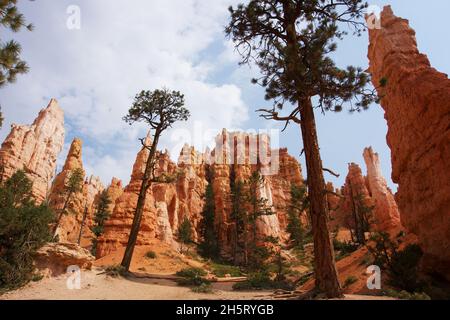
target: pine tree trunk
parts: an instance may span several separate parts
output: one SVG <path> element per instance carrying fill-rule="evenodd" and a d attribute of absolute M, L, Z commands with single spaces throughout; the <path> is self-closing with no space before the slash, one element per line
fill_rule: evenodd
<path fill-rule="evenodd" d="M 79 246 L 81 244 L 81 240 L 83 232 L 83 229 L 87 215 L 87 205 L 86 203 L 84 210 L 82 221 L 80 226 L 80 230 L 78 240 L 77 242 Z"/>
<path fill-rule="evenodd" d="M 154 161 L 156 154 L 156 149 L 160 134 L 158 128 L 155 134 L 153 143 L 147 160 L 144 174 L 139 194 L 135 212 L 129 238 L 127 245 L 121 265 L 125 268 L 126 271 L 129 271 L 134 250 L 137 240 L 142 220 L 147 191 L 151 185 L 151 180 L 153 172 L 154 165 Z"/>
<path fill-rule="evenodd" d="M 54 240 L 56 238 L 56 234 L 62 218 L 67 208 L 69 202 L 72 195 L 72 191 L 71 193 L 70 191 L 66 199 L 59 215 L 56 223 L 52 231 L 53 237 Z"/>
<path fill-rule="evenodd" d="M 328 226 L 328 208 L 326 194 L 326 188 L 323 173 L 322 161 L 320 155 L 314 113 L 311 100 L 307 99 L 298 103 L 301 110 L 301 127 L 307 170 L 307 183 L 308 185 L 314 245 L 314 257 L 316 287 L 320 292 L 325 293 L 328 298 L 334 298 L 342 296 L 342 290 L 338 278 L 333 247 Z"/>

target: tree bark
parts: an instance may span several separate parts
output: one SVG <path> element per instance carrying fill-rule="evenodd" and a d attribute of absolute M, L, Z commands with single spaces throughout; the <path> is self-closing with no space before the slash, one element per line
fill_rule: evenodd
<path fill-rule="evenodd" d="M 83 217 L 81 222 L 79 235 L 77 243 L 78 243 L 79 246 L 81 244 L 81 240 L 83 231 L 83 229 L 87 215 L 87 205 L 86 203 L 84 210 Z"/>
<path fill-rule="evenodd" d="M 328 226 L 328 208 L 326 194 L 326 188 L 323 173 L 322 161 L 320 156 L 317 133 L 313 108 L 310 98 L 299 102 L 301 118 L 301 129 L 305 154 L 307 170 L 307 181 L 309 194 L 312 227 L 314 243 L 314 259 L 316 287 L 320 292 L 325 293 L 328 298 L 334 298 L 342 296 L 342 289 L 339 283 L 337 271 L 335 264 L 335 256 Z"/>
<path fill-rule="evenodd" d="M 56 236 L 57 230 L 60 224 L 62 217 L 64 214 L 67 208 L 69 202 L 72 195 L 72 191 L 71 193 L 70 191 L 66 199 L 59 215 L 56 223 L 52 231 L 53 235 L 53 240 Z"/>
<path fill-rule="evenodd" d="M 154 138 L 146 164 L 145 170 L 139 194 L 135 212 L 129 238 L 125 252 L 121 264 L 125 269 L 127 271 L 129 271 L 134 250 L 137 240 L 142 220 L 144 207 L 147 193 L 148 190 L 151 185 L 151 180 L 153 172 L 154 166 L 154 161 L 156 153 L 157 144 L 159 139 L 160 134 L 160 130 L 156 129 L 156 132 Z"/>

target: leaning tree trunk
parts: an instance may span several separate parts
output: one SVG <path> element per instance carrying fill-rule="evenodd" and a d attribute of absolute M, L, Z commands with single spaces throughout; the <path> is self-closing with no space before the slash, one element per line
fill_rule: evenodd
<path fill-rule="evenodd" d="M 147 191 L 151 185 L 151 178 L 153 173 L 154 165 L 154 161 L 156 153 L 156 149 L 160 134 L 158 129 L 155 134 L 154 139 L 146 164 L 144 175 L 143 177 L 135 212 L 129 238 L 127 245 L 121 265 L 125 268 L 126 271 L 129 271 L 134 250 L 137 240 L 142 220 Z"/>
<path fill-rule="evenodd" d="M 333 247 L 328 226 L 328 208 L 326 194 L 326 188 L 323 173 L 322 161 L 320 156 L 316 126 L 314 113 L 311 100 L 307 99 L 298 103 L 301 111 L 301 127 L 307 170 L 307 180 L 309 195 L 312 227 L 314 244 L 314 261 L 316 288 L 321 292 L 326 294 L 329 299 L 342 296 L 342 290 L 338 278 Z"/>
<path fill-rule="evenodd" d="M 80 228 L 79 236 L 77 241 L 78 245 L 81 245 L 81 241 L 83 233 L 83 230 L 87 216 L 87 204 L 85 204 L 85 206 L 81 223 Z"/>

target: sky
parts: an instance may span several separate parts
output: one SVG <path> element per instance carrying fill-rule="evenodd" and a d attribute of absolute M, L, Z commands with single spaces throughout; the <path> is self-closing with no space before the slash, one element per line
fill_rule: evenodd
<path fill-rule="evenodd" d="M 134 0 L 126 3 L 118 0 L 21 0 L 18 5 L 29 21 L 35 25 L 35 31 L 10 34 L 2 29 L 1 42 L 13 38 L 21 43 L 23 51 L 22 57 L 30 65 L 30 73 L 19 76 L 17 82 L 0 89 L 0 103 L 5 119 L 0 135 L 1 142 L 9 132 L 11 123 L 30 124 L 42 108 L 46 107 L 51 98 L 56 98 L 65 113 L 66 136 L 64 149 L 58 160 L 59 169 L 63 164 L 73 137 L 79 137 L 84 141 L 83 160 L 87 174 L 99 176 L 106 186 L 114 175 L 127 183 L 140 145 L 138 138 L 145 136 L 147 128 L 142 124 L 130 126 L 121 121 L 139 91 L 165 87 L 183 92 L 192 117 L 187 123 L 179 124 L 163 136 L 159 149 L 167 148 L 175 161 L 183 143 L 189 143 L 202 150 L 213 142 L 212 138 L 224 128 L 246 130 L 266 130 L 280 128 L 280 124 L 259 118 L 255 110 L 271 106 L 271 102 L 265 101 L 263 88 L 250 84 L 250 79 L 257 75 L 257 67 L 238 66 L 239 56 L 222 31 L 228 20 L 228 6 L 242 2 L 237 0 Z M 366 171 L 362 155 L 363 149 L 370 146 L 380 155 L 382 170 L 391 188 L 397 190 L 390 178 L 391 170 L 390 151 L 386 143 L 387 126 L 382 108 L 373 104 L 368 111 L 351 114 L 347 112 L 316 114 L 320 148 L 324 166 L 340 174 L 339 178 L 326 174 L 325 178 L 338 186 L 343 185 L 350 161 L 357 163 Z M 409 20 L 416 32 L 420 50 L 427 54 L 433 66 L 443 73 L 450 73 L 447 15 L 450 10 L 450 0 L 430 0 L 425 5 L 423 0 L 373 0 L 368 3 L 381 7 L 390 3 L 395 14 Z M 334 58 L 339 66 L 355 65 L 368 68 L 367 54 L 368 39 L 365 33 L 361 38 L 350 37 L 340 42 Z M 280 137 L 279 146 L 288 148 L 290 153 L 298 158 L 305 169 L 304 158 L 300 156 L 302 144 L 299 126 L 291 125 Z"/>

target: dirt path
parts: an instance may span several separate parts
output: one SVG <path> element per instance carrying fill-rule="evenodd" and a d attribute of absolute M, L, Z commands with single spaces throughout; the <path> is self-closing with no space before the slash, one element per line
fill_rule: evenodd
<path fill-rule="evenodd" d="M 68 289 L 66 284 L 67 278 L 65 275 L 57 278 L 48 278 L 36 283 L 31 283 L 23 288 L 0 296 L 0 300 L 114 300 L 184 300 L 211 299 L 218 300 L 222 299 L 226 300 L 231 299 L 241 300 L 248 299 L 262 299 L 267 298 L 272 292 L 240 292 L 232 291 L 232 283 L 218 283 L 213 285 L 214 293 L 208 294 L 194 293 L 188 288 L 177 286 L 175 282 L 163 279 L 113 278 L 107 276 L 103 274 L 97 275 L 101 270 L 94 270 L 92 271 L 83 271 L 81 277 L 81 289 L 77 290 L 72 290 Z"/>

